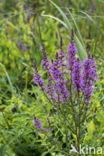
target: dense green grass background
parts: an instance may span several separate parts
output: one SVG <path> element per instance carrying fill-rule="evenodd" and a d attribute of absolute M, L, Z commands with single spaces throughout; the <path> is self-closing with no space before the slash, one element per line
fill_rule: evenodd
<path fill-rule="evenodd" d="M 70 30 L 73 28 L 77 37 L 75 41 L 79 50 L 79 56 L 81 60 L 88 54 L 92 54 L 97 64 L 98 81 L 96 83 L 94 89 L 94 94 L 92 98 L 91 107 L 92 112 L 97 106 L 97 111 L 94 118 L 90 113 L 90 119 L 87 124 L 83 144 L 85 145 L 100 146 L 104 148 L 104 85 L 104 10 L 104 1 L 102 0 L 54 0 L 54 4 L 48 0 L 39 0 L 34 1 L 28 0 L 15 0 L 1 0 L 0 3 L 0 156 L 13 156 L 17 154 L 18 156 L 45 155 L 52 155 L 56 154 L 56 156 L 63 154 L 67 156 L 67 152 L 74 137 L 70 138 L 70 140 L 65 146 L 64 128 L 57 128 L 58 121 L 61 125 L 61 121 L 52 119 L 52 123 L 55 128 L 53 133 L 56 138 L 56 141 L 50 140 L 52 134 L 39 134 L 37 130 L 33 126 L 33 117 L 35 116 L 42 120 L 46 128 L 47 126 L 46 118 L 48 117 L 45 107 L 47 105 L 49 111 L 51 108 L 44 96 L 33 82 L 33 76 L 34 72 L 33 65 L 35 59 L 37 62 L 39 71 L 42 72 L 42 69 L 40 65 L 42 58 L 42 54 L 40 48 L 42 42 L 44 42 L 48 56 L 52 58 L 59 49 L 60 47 L 60 32 L 63 39 L 63 43 L 64 51 L 67 52 L 67 47 L 70 40 Z M 25 50 L 18 46 L 21 41 Z M 29 15 L 30 18 L 29 23 L 26 22 Z"/>

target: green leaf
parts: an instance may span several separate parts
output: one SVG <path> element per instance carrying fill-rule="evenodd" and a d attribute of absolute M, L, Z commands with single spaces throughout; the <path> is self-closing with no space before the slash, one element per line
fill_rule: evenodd
<path fill-rule="evenodd" d="M 75 42 L 77 46 L 79 57 L 82 62 L 87 56 L 87 53 L 84 46 L 82 44 L 76 35 L 75 36 Z M 61 22 L 68 30 L 70 34 L 72 27 L 70 22 L 69 21 L 69 20 L 65 14 L 60 8 L 60 7 L 56 5 L 53 1 L 49 0 L 57 9 L 60 13 L 62 16 L 64 20 L 64 24 L 62 20 Z M 53 16 L 48 16 L 56 20 L 59 22 L 61 21 L 59 19 L 57 20 L 57 18 Z M 49 15 L 45 15 L 47 16 Z"/>
<path fill-rule="evenodd" d="M 79 36 L 82 43 L 84 46 L 84 44 L 80 31 L 78 27 L 75 19 L 73 15 L 69 9 L 68 10 L 68 11 L 73 21 L 75 26 L 78 33 L 78 37 Z"/>
<path fill-rule="evenodd" d="M 97 24 L 90 15 L 89 15 L 85 12 L 83 11 L 79 11 L 83 14 L 86 15 L 89 20 L 93 22 L 93 24 L 96 24 L 97 26 Z"/>
<path fill-rule="evenodd" d="M 66 22 L 64 22 L 58 18 L 54 16 L 50 15 L 46 15 L 42 14 L 41 16 L 45 17 L 49 17 L 56 20 L 57 21 L 62 24 L 64 25 L 62 26 L 66 26 L 64 27 L 68 28 L 66 24 L 64 23 Z"/>
<path fill-rule="evenodd" d="M 88 131 L 88 135 L 91 136 L 92 136 L 95 128 L 95 126 L 92 120 L 88 125 L 87 129 Z"/>
<path fill-rule="evenodd" d="M 57 9 L 61 14 L 63 17 L 64 21 L 66 24 L 68 28 L 68 30 L 71 30 L 71 25 L 67 17 L 64 12 L 60 9 L 60 7 L 53 2 L 54 1 L 49 0 Z"/>
<path fill-rule="evenodd" d="M 75 34 L 75 42 L 78 50 L 78 54 L 81 61 L 85 60 L 83 59 L 86 58 L 87 58 L 87 54 L 85 49 L 82 45 L 77 36 Z"/>
<path fill-rule="evenodd" d="M 0 64 L 2 66 L 5 73 L 7 77 L 11 90 L 12 93 L 13 91 L 13 86 L 10 78 L 6 70 L 4 65 L 1 63 Z"/>

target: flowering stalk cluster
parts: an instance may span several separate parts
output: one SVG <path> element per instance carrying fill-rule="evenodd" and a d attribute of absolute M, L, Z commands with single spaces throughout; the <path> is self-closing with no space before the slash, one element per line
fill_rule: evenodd
<path fill-rule="evenodd" d="M 38 72 L 37 67 L 35 62 L 35 69 L 34 82 L 41 87 L 41 89 L 44 93 L 44 94 L 51 103 L 56 108 L 57 106 L 57 113 L 62 112 L 59 114 L 63 114 L 65 123 L 65 127 L 66 127 L 66 123 L 68 123 L 68 128 L 76 135 L 77 139 L 78 150 L 80 153 L 80 145 L 81 129 L 81 125 L 84 121 L 86 118 L 88 106 L 90 101 L 93 90 L 94 82 L 97 81 L 96 64 L 92 56 L 89 55 L 83 62 L 80 61 L 77 56 L 77 48 L 74 42 L 74 35 L 72 30 L 72 33 L 71 40 L 68 47 L 67 54 L 64 53 L 62 46 L 62 39 L 61 42 L 60 51 L 56 54 L 55 59 L 49 60 L 48 56 L 47 55 L 43 43 L 41 48 L 42 50 L 43 56 L 43 60 L 41 64 L 43 68 L 43 69 L 46 73 L 47 78 L 45 83 L 41 76 Z M 70 108 L 71 110 L 71 114 L 74 121 L 73 125 L 70 121 L 70 117 L 68 116 L 69 110 Z M 37 128 L 39 128 L 40 129 L 42 125 L 40 121 L 37 122 Z M 76 127 L 72 128 L 74 124 Z M 66 133 L 66 137 L 67 139 L 67 135 Z M 75 108 L 76 105 L 76 110 Z"/>
<path fill-rule="evenodd" d="M 72 87 L 74 91 L 80 93 L 84 95 L 84 101 L 86 105 L 88 105 L 92 94 L 93 92 L 93 87 L 94 83 L 97 79 L 96 68 L 96 64 L 92 56 L 88 56 L 82 63 L 77 57 L 76 54 L 77 50 L 76 46 L 74 42 L 74 36 L 72 31 L 72 35 L 70 43 L 68 47 L 68 49 L 67 54 L 65 54 L 62 48 L 62 43 L 61 46 L 60 51 L 57 53 L 56 54 L 55 59 L 50 61 L 47 55 L 43 43 L 41 47 L 43 55 L 43 60 L 41 64 L 42 65 L 44 70 L 47 72 L 48 82 L 46 86 L 45 87 L 44 82 L 37 70 L 36 63 L 35 66 L 35 71 L 34 82 L 38 84 L 41 88 L 41 89 L 45 91 L 54 104 L 63 103 L 67 100 L 65 99 L 70 99 L 70 93 L 68 84 L 68 80 L 71 76 L 71 80 L 70 78 L 73 87 Z M 68 74 L 68 73 L 70 73 L 69 77 Z"/>

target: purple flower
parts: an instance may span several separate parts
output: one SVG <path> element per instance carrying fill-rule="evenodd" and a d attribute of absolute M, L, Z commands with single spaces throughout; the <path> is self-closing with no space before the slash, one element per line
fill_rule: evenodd
<path fill-rule="evenodd" d="M 30 20 L 30 13 L 29 15 L 28 13 L 27 18 L 26 24 L 28 24 Z"/>
<path fill-rule="evenodd" d="M 55 103 L 54 99 L 55 100 L 57 96 L 55 89 L 55 87 L 52 83 L 52 79 L 53 81 L 52 77 L 51 72 L 52 74 L 51 70 L 51 66 L 48 58 L 44 47 L 44 44 L 42 44 L 41 48 L 43 55 L 43 62 L 42 60 L 41 64 L 43 67 L 45 71 L 46 69 L 48 76 L 48 83 L 46 87 L 46 91 L 48 94 L 51 100 L 53 100 Z"/>
<path fill-rule="evenodd" d="M 48 132 L 49 131 L 45 128 L 44 127 L 44 132 Z"/>
<path fill-rule="evenodd" d="M 36 128 L 41 129 L 42 128 L 42 124 L 41 120 L 38 120 L 35 116 L 33 121 L 34 121 L 33 127 L 34 126 L 36 126 Z"/>
<path fill-rule="evenodd" d="M 62 48 L 62 39 L 61 41 L 60 48 L 61 50 L 57 53 L 56 54 L 55 59 L 49 60 L 44 47 L 44 44 L 42 44 L 41 48 L 43 55 L 43 60 L 41 64 L 46 72 L 47 80 L 47 84 L 45 89 L 43 84 L 44 82 L 41 76 L 38 72 L 36 65 L 35 66 L 35 71 L 34 82 L 40 86 L 41 88 L 48 96 L 47 96 L 52 103 L 53 101 L 54 106 L 61 103 L 65 103 L 68 98 L 70 97 L 70 93 L 69 90 L 70 90 L 69 86 L 70 84 L 74 86 L 70 88 L 76 90 L 78 93 L 81 92 L 81 94 L 79 94 L 79 96 L 83 94 L 86 106 L 87 104 L 88 106 L 92 93 L 93 93 L 93 89 L 94 81 L 98 80 L 97 79 L 96 68 L 96 64 L 93 58 L 93 57 L 90 56 L 84 60 L 84 62 L 79 61 L 79 60 L 76 56 L 77 49 L 75 43 L 74 44 L 74 39 L 73 30 L 70 43 L 68 47 L 67 56 L 64 52 Z M 69 78 L 70 78 L 71 83 L 68 82 Z M 70 76 L 67 74 L 70 73 Z M 68 58 L 68 62 L 67 60 Z"/>
<path fill-rule="evenodd" d="M 71 72 L 71 76 L 74 88 L 76 90 L 79 92 L 82 88 L 83 84 L 83 79 L 81 74 L 81 70 L 82 66 L 81 62 L 77 59 L 74 63 L 73 66 L 73 70 Z"/>
<path fill-rule="evenodd" d="M 83 63 L 83 73 L 82 71 L 83 79 L 83 92 L 85 96 L 85 104 L 88 105 L 91 97 L 91 95 L 93 92 L 93 85 L 94 83 L 97 79 L 96 68 L 96 64 L 93 58 L 94 57 L 89 56 L 88 59 L 86 58 Z"/>
<path fill-rule="evenodd" d="M 23 45 L 22 42 L 19 42 L 18 44 L 19 48 L 22 48 Z"/>
<path fill-rule="evenodd" d="M 44 81 L 45 80 L 41 79 L 41 74 L 36 73 L 38 74 L 36 75 L 35 75 L 33 80 L 34 80 L 35 83 L 41 86 L 43 85 Z"/>
<path fill-rule="evenodd" d="M 25 45 L 24 47 L 23 45 L 22 50 L 25 51 L 26 49 Z"/>
<path fill-rule="evenodd" d="M 29 8 L 24 8 L 24 9 L 27 13 L 29 10 Z"/>
<path fill-rule="evenodd" d="M 44 86 L 43 85 L 44 81 L 45 80 L 41 79 L 41 74 L 37 73 L 36 76 L 35 74 L 33 79 L 36 84 L 40 86 L 42 90 L 44 90 Z"/>
<path fill-rule="evenodd" d="M 24 46 L 22 42 L 19 42 L 18 44 L 19 48 L 23 50 L 24 51 L 26 51 L 26 47 Z"/>
<path fill-rule="evenodd" d="M 76 44 L 75 46 L 74 39 L 74 34 L 72 33 L 71 39 L 70 43 L 68 47 L 68 52 L 67 50 L 68 54 L 68 69 L 72 71 L 73 69 L 74 64 L 76 60 L 76 56 L 75 55 L 77 51 Z"/>
<path fill-rule="evenodd" d="M 55 91 L 55 87 L 52 83 L 52 78 L 49 72 L 48 75 L 48 83 L 46 89 L 46 91 L 49 95 L 52 100 L 54 100 L 56 96 L 57 96 Z"/>
<path fill-rule="evenodd" d="M 49 128 L 48 131 L 51 131 L 53 129 Z"/>
<path fill-rule="evenodd" d="M 43 65 L 44 70 L 49 70 L 49 65 L 50 67 L 49 62 L 49 60 L 46 53 L 45 48 L 43 42 L 41 48 L 43 55 L 43 59 L 41 63 L 42 67 Z"/>
<path fill-rule="evenodd" d="M 58 53 L 59 55 L 59 59 L 58 63 L 60 67 L 66 66 L 65 65 L 66 56 L 63 50 L 62 48 Z"/>
<path fill-rule="evenodd" d="M 21 4 L 23 3 L 19 2 L 19 6 L 23 5 Z"/>
<path fill-rule="evenodd" d="M 39 129 L 43 128 L 42 127 L 42 123 L 41 120 L 38 120 L 36 127 Z"/>
<path fill-rule="evenodd" d="M 38 73 L 37 67 L 36 63 L 34 63 L 35 73 L 33 80 L 36 84 L 40 86 L 43 91 L 44 89 L 44 84 L 43 86 L 44 81 L 41 77 L 41 74 Z"/>
<path fill-rule="evenodd" d="M 67 87 L 67 81 L 65 81 L 64 73 L 63 72 L 59 63 L 60 57 L 59 59 L 59 55 L 60 54 L 56 53 L 56 60 L 54 61 L 52 61 L 51 70 L 52 76 L 53 74 L 53 79 L 55 83 L 56 89 L 57 94 L 58 92 L 58 98 L 57 96 L 54 98 L 58 99 L 59 103 L 61 101 L 63 104 L 63 99 L 65 98 L 69 98 L 69 93 Z"/>

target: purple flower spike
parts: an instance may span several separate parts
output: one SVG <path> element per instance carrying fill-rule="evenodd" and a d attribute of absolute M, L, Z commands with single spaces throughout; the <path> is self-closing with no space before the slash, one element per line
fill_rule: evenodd
<path fill-rule="evenodd" d="M 30 13 L 29 15 L 28 13 L 27 18 L 26 24 L 28 24 L 30 21 Z"/>
<path fill-rule="evenodd" d="M 41 74 L 38 73 L 37 67 L 36 63 L 34 63 L 35 73 L 33 80 L 36 84 L 40 86 L 43 91 L 44 89 L 44 84 L 43 86 L 44 81 L 41 77 Z"/>
<path fill-rule="evenodd" d="M 33 122 L 35 123 L 32 125 L 37 127 L 35 128 L 41 129 L 42 128 L 42 124 L 41 120 L 38 120 L 35 116 Z"/>
<path fill-rule="evenodd" d="M 83 63 L 83 73 L 82 71 L 83 77 L 83 92 L 85 96 L 85 104 L 88 105 L 91 97 L 91 95 L 93 92 L 93 84 L 97 79 L 96 68 L 96 64 L 94 60 L 92 59 L 94 58 L 89 56 L 88 60 L 87 58 L 86 58 Z"/>
<path fill-rule="evenodd" d="M 75 55 L 77 51 L 76 44 L 75 46 L 74 39 L 74 35 L 72 30 L 72 34 L 70 43 L 68 47 L 68 52 L 67 50 L 68 54 L 68 69 L 72 71 L 74 64 L 76 60 L 76 56 Z"/>
<path fill-rule="evenodd" d="M 22 48 L 23 51 L 26 51 L 26 47 L 24 45 Z"/>
<path fill-rule="evenodd" d="M 43 128 L 42 127 L 42 123 L 40 119 L 37 123 L 36 127 L 39 129 Z"/>
<path fill-rule="evenodd" d="M 49 72 L 48 74 L 48 83 L 46 88 L 46 92 L 47 92 L 52 100 L 54 100 L 56 95 L 55 88 L 53 84 L 52 86 L 52 78 Z"/>
<path fill-rule="evenodd" d="M 62 47 L 63 45 L 62 41 L 62 37 L 61 36 L 60 43 L 60 49 L 61 49 L 58 53 L 59 60 L 58 61 L 59 66 L 61 67 L 65 66 L 66 56 Z"/>
<path fill-rule="evenodd" d="M 19 48 L 22 48 L 23 45 L 22 42 L 19 42 L 18 44 Z"/>
<path fill-rule="evenodd" d="M 60 54 L 56 53 L 56 60 L 54 61 L 52 61 L 51 70 L 53 77 L 53 81 L 55 82 L 56 90 L 58 94 L 58 98 L 57 96 L 55 96 L 56 100 L 58 99 L 60 103 L 60 100 L 63 104 L 63 99 L 65 98 L 69 98 L 69 94 L 66 83 L 67 83 L 65 80 L 63 70 L 62 72 L 59 62 L 60 57 L 59 59 L 59 55 Z"/>
<path fill-rule="evenodd" d="M 45 128 L 44 127 L 44 132 L 48 132 L 49 131 Z"/>
<path fill-rule="evenodd" d="M 27 13 L 29 10 L 29 8 L 24 8 L 24 9 Z"/>
<path fill-rule="evenodd" d="M 49 70 L 49 65 L 50 67 L 49 62 L 45 49 L 43 42 L 41 48 L 43 55 L 43 61 L 41 63 L 42 67 L 43 65 L 44 70 Z"/>
<path fill-rule="evenodd" d="M 23 5 L 21 4 L 23 3 L 19 2 L 19 6 Z"/>
<path fill-rule="evenodd" d="M 74 88 L 76 90 L 79 92 L 82 88 L 83 84 L 83 79 L 81 74 L 81 70 L 82 66 L 81 62 L 77 59 L 74 63 L 73 66 L 74 64 L 73 69 L 71 72 L 71 75 Z"/>

